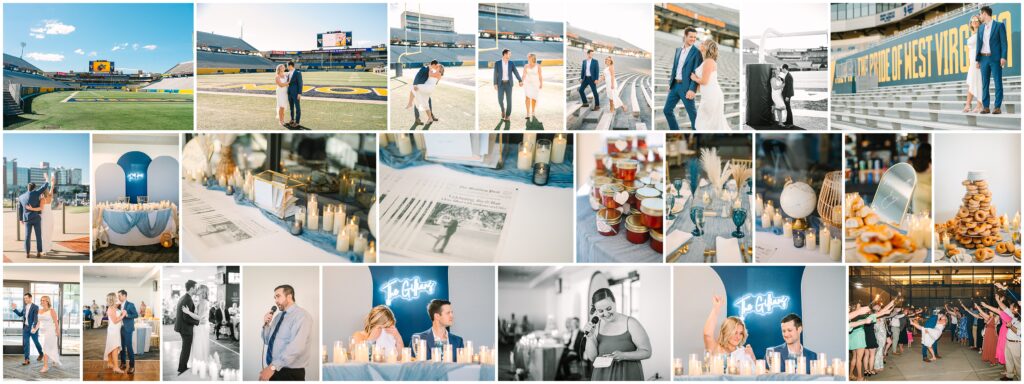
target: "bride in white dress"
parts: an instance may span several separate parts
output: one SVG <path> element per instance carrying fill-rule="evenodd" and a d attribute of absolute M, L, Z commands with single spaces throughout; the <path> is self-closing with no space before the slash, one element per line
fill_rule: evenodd
<path fill-rule="evenodd" d="M 425 123 L 432 123 L 434 120 L 430 105 L 430 101 L 433 93 L 439 81 L 444 74 L 444 66 L 438 64 L 438 69 L 429 71 L 428 78 L 425 83 L 416 85 L 413 88 L 410 92 L 409 102 L 406 108 L 410 108 L 414 106 L 420 113 L 426 116 Z"/>
<path fill-rule="evenodd" d="M 120 309 L 115 293 L 112 292 L 107 294 L 107 315 L 108 319 L 107 332 L 104 353 L 104 358 L 107 363 L 108 368 L 112 369 L 115 373 L 121 374 L 125 372 L 119 368 L 118 359 L 118 355 L 121 349 L 121 337 L 122 319 L 126 316 L 125 311 Z"/>
<path fill-rule="evenodd" d="M 542 80 L 543 76 L 541 67 L 537 62 L 536 54 L 530 52 L 527 57 L 527 64 L 523 66 L 523 78 L 527 120 L 535 118 L 535 112 L 539 93 L 543 86 Z"/>
<path fill-rule="evenodd" d="M 981 71 L 976 64 L 977 46 L 979 39 L 977 32 L 981 22 L 979 16 L 975 15 L 970 18 L 969 26 L 971 30 L 971 35 L 967 40 L 968 45 L 969 61 L 968 70 L 966 79 L 967 89 L 967 95 L 966 104 L 963 110 L 964 113 L 972 112 L 979 113 L 983 109 L 981 92 L 983 91 L 983 86 L 981 76 Z M 971 111 L 972 99 L 978 105 Z"/>
<path fill-rule="evenodd" d="M 602 72 L 603 81 L 607 82 L 606 88 L 606 96 L 609 101 L 609 112 L 614 112 L 617 107 L 622 109 L 623 112 L 627 112 L 619 94 L 621 91 L 615 75 L 614 61 L 611 56 L 605 57 L 605 68 Z"/>
<path fill-rule="evenodd" d="M 198 300 L 195 313 L 189 311 L 187 307 L 183 307 L 183 313 L 199 321 L 199 325 L 195 326 L 193 330 L 193 339 L 188 366 L 193 367 L 196 361 L 204 362 L 208 360 L 210 356 L 210 345 L 209 298 L 209 291 L 208 287 L 201 284 L 197 290 L 196 296 Z"/>
<path fill-rule="evenodd" d="M 40 309 L 38 313 L 38 320 L 35 331 L 38 335 L 43 352 L 43 367 L 39 373 L 46 373 L 49 369 L 48 363 L 51 362 L 58 366 L 62 366 L 58 345 L 59 321 L 55 310 L 53 309 L 51 300 L 49 296 L 42 296 L 40 299 Z"/>
<path fill-rule="evenodd" d="M 275 92 L 276 100 L 276 112 L 280 125 L 285 126 L 285 111 L 288 106 L 288 100 L 287 89 L 289 82 L 289 75 L 285 71 L 285 66 L 282 64 L 278 64 L 276 68 L 275 80 L 276 86 Z"/>
<path fill-rule="evenodd" d="M 46 175 L 46 179 L 50 182 L 50 187 L 40 198 L 40 214 L 42 250 L 42 254 L 47 254 L 52 251 L 53 247 L 52 238 L 53 240 L 53 230 L 55 226 L 53 217 L 54 217 L 51 206 L 54 199 L 53 192 L 56 187 L 53 177 Z"/>
<path fill-rule="evenodd" d="M 699 84 L 700 101 L 695 122 L 694 130 L 732 130 L 725 116 L 724 103 L 724 94 L 718 82 L 717 60 L 718 56 L 718 44 L 714 41 L 709 39 L 700 44 L 699 48 L 704 57 L 703 63 L 691 75 L 691 79 Z"/>

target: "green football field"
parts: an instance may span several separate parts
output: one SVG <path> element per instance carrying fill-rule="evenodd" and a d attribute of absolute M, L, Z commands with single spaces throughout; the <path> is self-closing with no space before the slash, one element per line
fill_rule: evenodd
<path fill-rule="evenodd" d="M 43 94 L 32 99 L 32 112 L 13 117 L 4 117 L 4 129 L 129 130 L 188 130 L 193 128 L 193 95 L 184 94 L 86 90 L 84 91 L 65 91 Z"/>
<path fill-rule="evenodd" d="M 304 89 L 301 100 L 301 124 L 303 129 L 322 130 L 385 130 L 387 125 L 387 79 L 384 75 L 354 71 L 336 71 L 332 72 L 303 72 Z M 218 130 L 281 130 L 286 128 L 278 124 L 274 91 L 274 73 L 254 73 L 250 74 L 232 74 L 202 75 L 197 77 L 197 107 L 198 129 Z M 286 108 L 285 121 L 289 120 Z"/>

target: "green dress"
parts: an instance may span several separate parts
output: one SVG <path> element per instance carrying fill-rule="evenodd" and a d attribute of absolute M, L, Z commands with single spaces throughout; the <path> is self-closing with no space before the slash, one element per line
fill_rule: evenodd
<path fill-rule="evenodd" d="M 862 325 L 854 328 L 849 332 L 848 341 L 848 350 L 864 349 L 867 346 L 865 333 L 864 326 Z M 872 314 L 866 317 L 870 319 L 870 322 L 874 322 L 876 317 L 876 316 Z M 860 317 L 854 320 L 864 319 Z"/>
<path fill-rule="evenodd" d="M 611 366 L 604 368 L 594 368 L 591 381 L 644 381 L 642 363 L 638 360 L 620 360 L 613 362 Z M 632 352 L 638 350 L 637 346 L 633 343 L 629 329 L 629 322 L 632 318 L 627 317 L 627 331 L 618 335 L 605 335 L 598 333 L 596 342 L 599 356 L 609 354 L 616 351 L 625 352 Z"/>

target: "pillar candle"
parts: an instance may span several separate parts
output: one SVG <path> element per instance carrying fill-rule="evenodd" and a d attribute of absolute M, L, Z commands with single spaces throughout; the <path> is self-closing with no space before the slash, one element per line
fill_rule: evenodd
<path fill-rule="evenodd" d="M 449 363 L 453 362 L 454 361 L 453 356 L 453 352 L 452 345 L 450 344 L 445 344 L 444 347 L 443 354 L 444 362 Z"/>
<path fill-rule="evenodd" d="M 345 225 L 346 221 L 346 214 L 344 205 L 339 204 L 334 214 L 335 215 L 332 232 L 333 234 L 337 235 L 341 228 Z"/>
<path fill-rule="evenodd" d="M 355 241 L 354 240 L 353 251 L 358 255 L 364 255 L 368 242 L 367 238 L 363 234 L 359 234 Z"/>
<path fill-rule="evenodd" d="M 842 245 L 842 238 L 835 238 L 830 241 L 830 247 L 829 251 L 830 253 L 830 257 L 832 261 L 840 261 L 841 257 Z"/>
<path fill-rule="evenodd" d="M 763 204 L 763 199 L 762 197 L 760 194 L 756 195 L 755 206 L 755 214 L 759 216 L 761 215 L 764 209 Z"/>
<path fill-rule="evenodd" d="M 392 349 L 389 349 L 385 356 L 385 362 L 388 363 L 396 363 L 398 360 L 398 355 L 396 350 Z"/>
<path fill-rule="evenodd" d="M 346 225 L 345 231 L 347 232 L 347 236 L 349 239 L 350 245 L 354 245 L 359 233 L 358 224 L 359 221 L 357 216 L 351 217 L 348 225 Z"/>
<path fill-rule="evenodd" d="M 340 341 L 336 341 L 333 348 L 333 355 L 332 359 L 333 363 L 338 364 L 346 362 L 347 356 L 345 350 L 342 346 Z"/>
<path fill-rule="evenodd" d="M 422 133 L 414 133 L 413 136 L 414 141 L 417 148 L 422 151 L 425 151 L 425 135 Z"/>
<path fill-rule="evenodd" d="M 807 373 L 806 366 L 807 364 L 806 357 L 802 356 L 797 357 L 797 363 L 796 370 L 797 374 L 803 375 Z"/>
<path fill-rule="evenodd" d="M 828 228 L 822 228 L 819 235 L 820 249 L 821 254 L 829 254 L 829 249 L 831 245 L 831 236 Z"/>
<path fill-rule="evenodd" d="M 773 218 L 773 227 L 782 227 L 783 225 L 783 218 L 780 212 L 775 212 Z"/>
<path fill-rule="evenodd" d="M 350 233 L 347 231 L 339 231 L 336 237 L 336 250 L 339 252 L 349 252 L 350 239 L 348 235 Z"/>
<path fill-rule="evenodd" d="M 396 142 L 399 150 L 399 155 L 406 156 L 411 154 L 413 150 L 412 146 L 412 142 L 408 134 L 398 134 Z"/>
<path fill-rule="evenodd" d="M 551 147 L 547 147 L 537 146 L 535 150 L 534 157 L 534 163 L 550 163 L 551 157 Z"/>
<path fill-rule="evenodd" d="M 323 220 L 323 229 L 326 231 L 332 231 L 334 224 L 334 217 L 335 219 L 334 209 L 332 205 L 325 205 L 324 209 Z"/>
<path fill-rule="evenodd" d="M 367 249 L 364 254 L 364 263 L 377 263 L 377 254 L 374 242 L 370 241 Z"/>
<path fill-rule="evenodd" d="M 380 137 L 380 144 L 379 142 L 380 147 L 387 147 L 389 143 L 389 139 L 388 134 L 382 134 L 378 137 Z"/>
<path fill-rule="evenodd" d="M 551 162 L 556 164 L 560 164 L 564 162 L 564 160 L 567 144 L 567 140 L 565 134 L 557 134 L 553 141 L 551 157 Z"/>
<path fill-rule="evenodd" d="M 532 146 L 530 145 L 521 144 L 520 149 L 518 153 L 517 164 L 517 170 L 528 170 L 532 169 L 533 159 L 533 155 Z"/>
<path fill-rule="evenodd" d="M 522 143 L 531 148 L 535 146 L 537 133 L 524 133 Z"/>
<path fill-rule="evenodd" d="M 309 194 L 307 205 L 307 220 L 306 225 L 307 229 L 313 230 L 317 230 L 319 227 L 319 213 L 317 200 L 317 196 L 314 194 Z"/>
<path fill-rule="evenodd" d="M 402 351 L 402 362 L 409 362 L 413 361 L 412 356 L 412 351 L 410 347 L 404 347 Z"/>
<path fill-rule="evenodd" d="M 785 221 L 783 225 L 783 237 L 787 238 L 792 237 L 792 225 L 789 221 Z"/>
<path fill-rule="evenodd" d="M 772 217 L 771 213 L 767 210 L 763 210 L 765 211 L 761 214 L 761 224 L 763 228 L 770 228 L 772 225 Z"/>
<path fill-rule="evenodd" d="M 809 230 L 806 239 L 806 245 L 809 250 L 815 250 L 817 246 L 816 242 L 817 238 L 813 230 Z"/>

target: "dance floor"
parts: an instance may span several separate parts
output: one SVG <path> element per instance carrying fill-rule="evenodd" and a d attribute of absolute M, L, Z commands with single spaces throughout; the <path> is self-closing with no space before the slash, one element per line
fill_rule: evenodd
<path fill-rule="evenodd" d="M 160 381 L 159 363 L 160 353 L 159 344 L 153 344 L 149 352 L 136 356 L 136 371 L 135 375 L 116 374 L 107 368 L 103 360 L 103 347 L 105 346 L 106 328 L 86 329 L 84 333 L 83 380 L 88 381 Z"/>
<path fill-rule="evenodd" d="M 217 340 L 215 336 L 211 335 L 211 339 L 210 352 L 219 354 L 220 360 L 223 368 L 240 369 L 239 341 L 230 340 L 230 336 L 222 334 L 221 340 Z M 187 371 L 179 376 L 177 372 L 178 360 L 179 356 L 166 356 L 162 359 L 163 377 L 163 381 L 196 381 L 201 380 L 198 375 L 193 375 L 191 371 Z M 179 349 L 181 341 L 180 335 L 174 331 L 169 326 L 168 331 L 164 336 L 164 342 L 170 345 L 174 345 L 168 349 Z"/>
<path fill-rule="evenodd" d="M 930 363 L 923 362 L 920 352 L 921 346 L 916 335 L 915 342 L 910 351 L 898 356 L 890 355 L 884 370 L 867 379 L 874 381 L 988 381 L 1000 379 L 1003 366 L 990 367 L 988 363 L 982 361 L 979 353 L 957 343 L 951 342 L 947 331 L 939 343 L 939 354 L 942 358 Z"/>
<path fill-rule="evenodd" d="M 78 381 L 80 374 L 80 356 L 61 356 L 62 366 L 58 366 L 51 364 L 49 371 L 42 375 L 39 371 L 42 367 L 42 362 L 37 361 L 33 355 L 32 364 L 26 367 L 21 365 L 23 359 L 22 355 L 4 355 L 3 360 L 3 376 L 4 380 L 47 381 Z"/>

